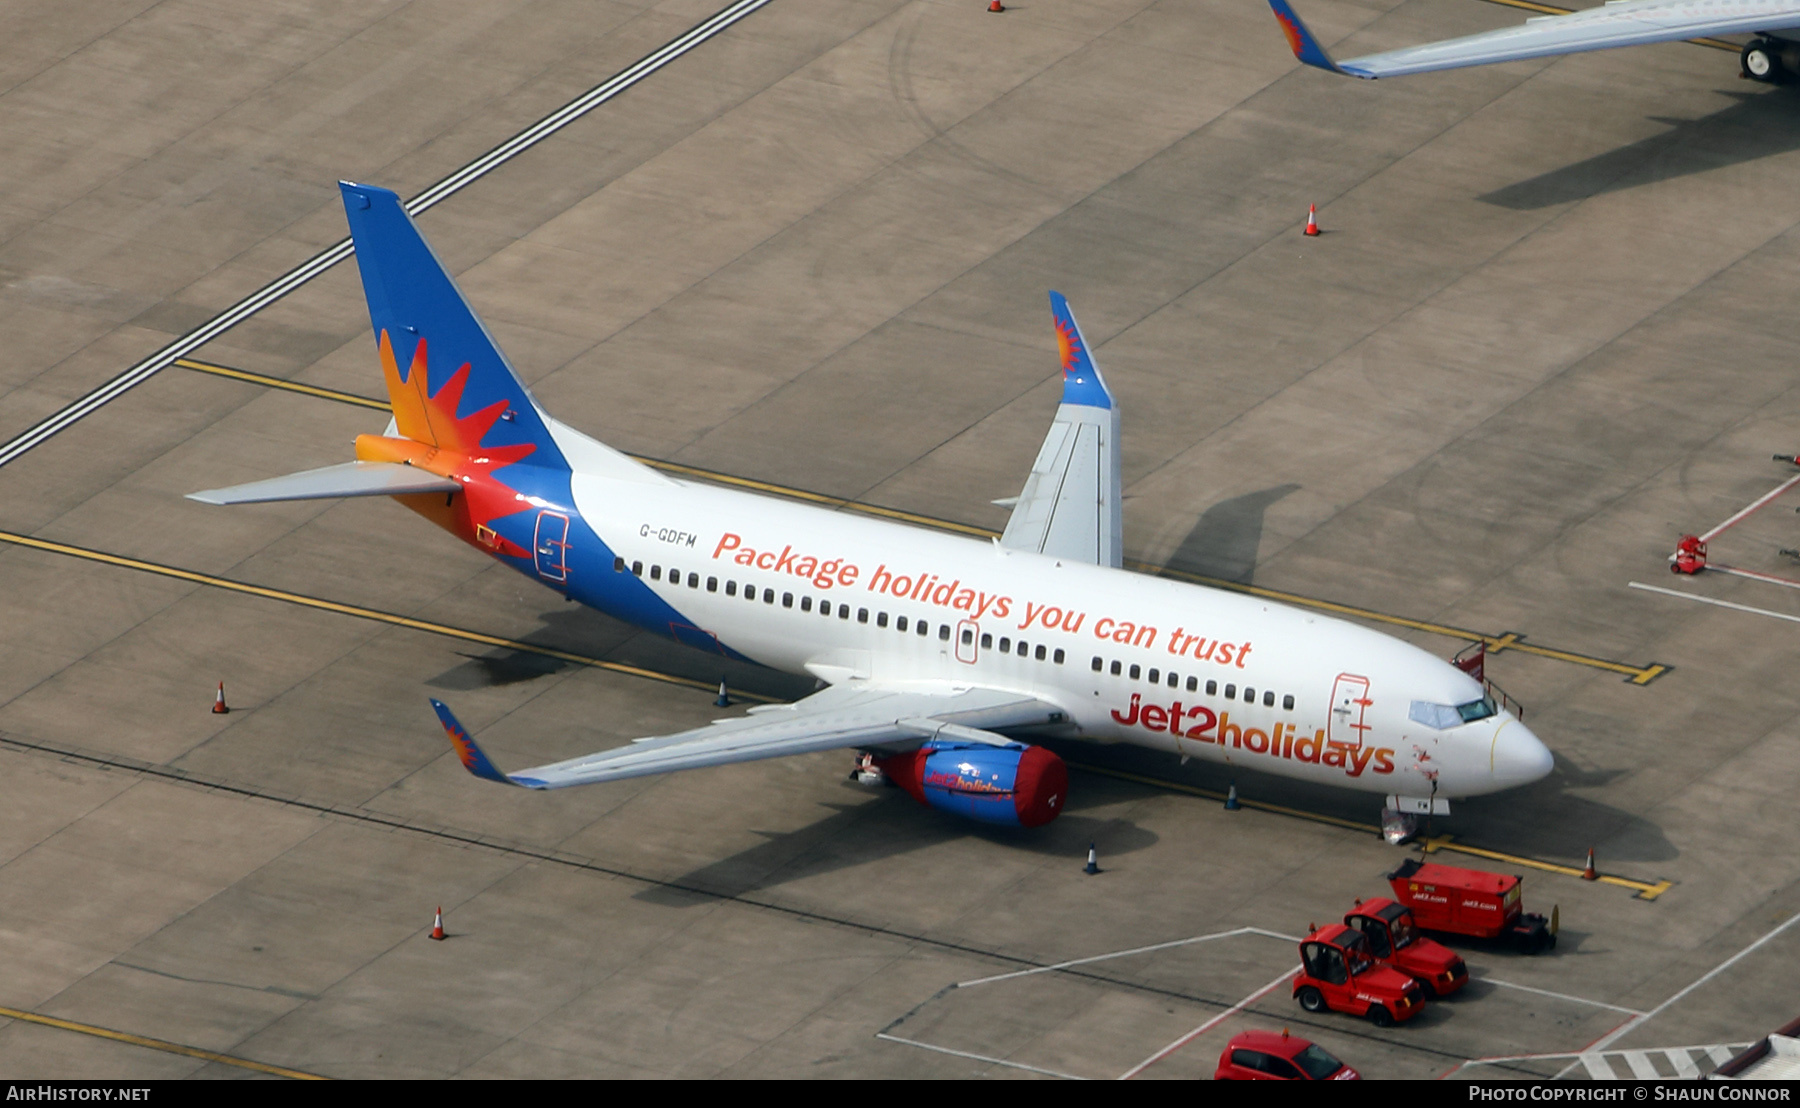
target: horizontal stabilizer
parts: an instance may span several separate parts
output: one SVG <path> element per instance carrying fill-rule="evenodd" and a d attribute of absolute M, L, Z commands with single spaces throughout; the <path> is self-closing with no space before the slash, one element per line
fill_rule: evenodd
<path fill-rule="evenodd" d="M 413 493 L 454 492 L 462 488 L 458 482 L 412 466 L 398 463 L 356 461 L 240 485 L 188 494 L 188 499 L 218 505 L 367 496 L 389 496 Z"/>

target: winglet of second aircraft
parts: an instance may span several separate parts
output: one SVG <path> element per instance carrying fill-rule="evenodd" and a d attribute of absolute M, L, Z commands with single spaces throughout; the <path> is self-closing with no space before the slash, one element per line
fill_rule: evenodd
<path fill-rule="evenodd" d="M 1280 25 L 1296 58 L 1304 64 L 1332 72 L 1372 79 L 1374 75 L 1340 67 L 1326 52 L 1286 0 L 1269 0 L 1270 6 Z"/>
<path fill-rule="evenodd" d="M 1113 398 L 1090 353 L 1085 339 L 1065 298 L 1053 289 L 1049 294 L 1064 380 L 1063 403 L 1080 405 L 1109 410 L 1114 407 Z"/>
<path fill-rule="evenodd" d="M 475 776 L 500 783 L 530 787 L 542 787 L 541 783 L 529 778 L 517 778 L 501 773 L 476 744 L 467 731 L 443 702 L 432 697 L 430 702 L 462 764 Z"/>

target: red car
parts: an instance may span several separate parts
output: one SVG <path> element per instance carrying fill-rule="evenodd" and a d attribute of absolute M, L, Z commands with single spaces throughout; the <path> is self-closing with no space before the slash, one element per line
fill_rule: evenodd
<path fill-rule="evenodd" d="M 1285 1030 L 1278 1034 L 1264 1031 L 1247 1031 L 1232 1038 L 1220 1056 L 1214 1080 L 1361 1080 L 1360 1074 L 1320 1047 L 1304 1039 L 1292 1037 Z"/>

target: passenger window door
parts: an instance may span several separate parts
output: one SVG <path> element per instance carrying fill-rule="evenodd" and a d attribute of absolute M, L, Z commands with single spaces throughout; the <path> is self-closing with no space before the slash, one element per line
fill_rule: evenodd
<path fill-rule="evenodd" d="M 1320 979 L 1324 979 L 1326 975 L 1325 962 L 1323 956 L 1324 945 L 1319 943 L 1307 943 L 1302 945 L 1302 953 L 1303 965 L 1308 976 Z"/>
<path fill-rule="evenodd" d="M 1363 933 L 1368 943 L 1372 957 L 1383 958 L 1390 954 L 1390 945 L 1385 927 L 1378 921 L 1362 916 L 1352 916 L 1350 922 L 1352 926 Z"/>
<path fill-rule="evenodd" d="M 1265 1071 L 1275 1078 L 1293 1080 L 1300 1080 L 1302 1076 L 1296 1067 L 1288 1061 L 1279 1057 L 1271 1055 L 1264 1055 Z"/>
<path fill-rule="evenodd" d="M 1317 975 L 1332 985 L 1344 985 L 1348 980 L 1348 973 L 1342 951 L 1332 946 L 1323 946 L 1321 958 L 1324 972 Z"/>

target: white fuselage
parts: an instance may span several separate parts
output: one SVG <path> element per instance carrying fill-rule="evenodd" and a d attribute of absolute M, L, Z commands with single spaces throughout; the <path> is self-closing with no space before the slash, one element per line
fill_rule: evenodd
<path fill-rule="evenodd" d="M 688 622 L 731 650 L 770 667 L 833 682 L 865 680 L 892 686 L 980 686 L 1029 694 L 1064 709 L 1085 739 L 1128 742 L 1170 753 L 1373 793 L 1448 798 L 1488 793 L 1537 780 L 1550 770 L 1550 753 L 1507 711 L 1443 729 L 1417 722 L 1412 704 L 1463 705 L 1483 699 L 1483 687 L 1459 669 L 1391 636 L 1252 596 L 1002 548 L 998 544 L 699 484 L 621 480 L 576 473 L 572 487 L 577 511 L 632 572 Z"/>

